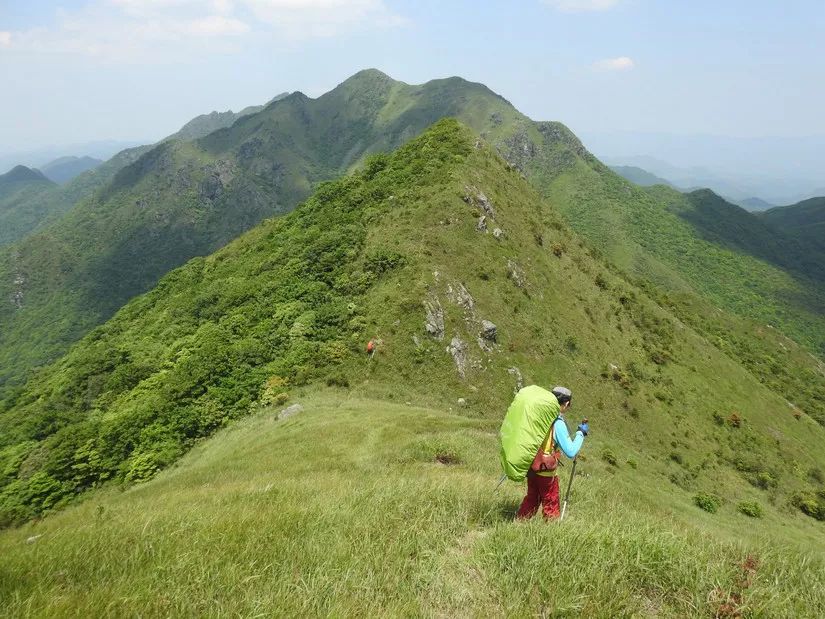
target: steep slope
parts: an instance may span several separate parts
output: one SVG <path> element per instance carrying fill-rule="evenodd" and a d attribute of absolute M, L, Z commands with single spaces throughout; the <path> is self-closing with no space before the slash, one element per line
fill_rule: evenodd
<path fill-rule="evenodd" d="M 42 167 L 42 171 L 46 177 L 58 184 L 62 184 L 71 180 L 86 171 L 93 169 L 104 162 L 101 160 L 86 156 L 82 157 L 70 156 L 65 156 L 57 159 L 48 163 Z"/>
<path fill-rule="evenodd" d="M 22 166 L 17 166 L 4 174 L 0 175 L 0 247 L 18 238 L 32 226 L 32 221 L 37 219 L 39 215 L 36 209 L 29 208 L 29 204 L 35 204 L 54 187 L 54 183 L 44 176 L 41 172 Z"/>
<path fill-rule="evenodd" d="M 0 386 L 19 383 L 31 368 L 55 358 L 71 343 L 108 317 L 131 297 L 152 287 L 163 274 L 194 256 L 208 254 L 268 216 L 292 209 L 318 182 L 335 177 L 355 165 L 365 154 L 394 148 L 443 116 L 453 114 L 493 139 L 530 122 L 486 87 L 455 78 L 411 86 L 394 81 L 377 71 L 363 71 L 315 101 L 297 92 L 196 142 L 167 141 L 144 153 L 59 221 L 0 254 L 0 297 L 18 299 L 19 303 L 0 305 Z"/>
<path fill-rule="evenodd" d="M 82 339 L 63 360 L 44 370 L 0 417 L 0 488 L 3 520 L 11 523 L 63 503 L 105 480 L 141 481 L 173 461 L 201 437 L 268 402 L 285 400 L 292 390 L 321 381 L 369 395 L 444 408 L 462 398 L 465 415 L 498 419 L 519 382 L 562 382 L 575 387 L 577 407 L 605 432 L 599 443 L 604 459 L 621 467 L 642 462 L 655 487 L 668 492 L 714 492 L 733 502 L 748 498 L 782 514 L 795 502 L 814 516 L 825 518 L 822 478 L 824 429 L 759 382 L 753 375 L 592 256 L 510 165 L 455 121 L 444 121 L 391 156 L 370 159 L 362 172 L 323 187 L 293 214 L 267 221 L 212 256 L 193 260 L 164 278 L 153 291 L 130 302 L 114 318 Z M 362 356 L 365 341 L 373 336 L 379 343 L 375 360 Z"/>

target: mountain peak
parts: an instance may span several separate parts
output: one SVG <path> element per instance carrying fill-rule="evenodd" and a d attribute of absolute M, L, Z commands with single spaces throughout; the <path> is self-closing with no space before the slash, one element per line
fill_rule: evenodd
<path fill-rule="evenodd" d="M 17 165 L 5 174 L 0 175 L 0 182 L 42 181 L 49 182 L 47 178 L 38 170 L 27 167 L 23 165 Z"/>

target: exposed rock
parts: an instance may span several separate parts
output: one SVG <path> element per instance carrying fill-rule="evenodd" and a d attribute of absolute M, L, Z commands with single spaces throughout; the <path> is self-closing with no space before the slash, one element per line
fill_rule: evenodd
<path fill-rule="evenodd" d="M 420 348 L 421 347 L 421 343 L 420 339 L 417 335 L 413 335 L 412 338 L 414 344 L 416 348 Z"/>
<path fill-rule="evenodd" d="M 484 339 L 490 341 L 495 342 L 497 337 L 497 328 L 495 324 L 488 320 L 482 320 L 481 323 L 482 330 L 481 335 Z"/>
<path fill-rule="evenodd" d="M 277 420 L 282 420 L 287 419 L 304 411 L 304 409 L 302 405 L 296 403 L 282 410 L 277 416 Z"/>
<path fill-rule="evenodd" d="M 442 340 L 444 336 L 444 315 L 442 306 L 437 298 L 433 297 L 424 301 L 424 305 L 426 313 L 425 325 L 425 330 L 433 337 L 438 340 Z"/>
<path fill-rule="evenodd" d="M 26 544 L 32 544 L 36 542 L 39 538 L 43 537 L 43 534 L 39 534 L 37 535 L 31 536 L 26 539 Z"/>
<path fill-rule="evenodd" d="M 490 118 L 491 122 L 494 126 L 499 126 L 502 122 L 502 118 L 500 113 L 499 112 L 495 112 L 491 114 Z"/>
<path fill-rule="evenodd" d="M 231 182 L 235 175 L 235 171 L 231 163 L 224 160 L 220 160 L 204 168 L 206 175 L 199 188 L 200 196 L 206 200 L 213 201 L 219 198 L 224 192 L 227 185 Z"/>
<path fill-rule="evenodd" d="M 476 230 L 480 232 L 485 232 L 485 234 L 488 230 L 487 228 L 486 217 L 485 215 L 481 215 L 478 220 L 476 227 Z"/>
<path fill-rule="evenodd" d="M 462 199 L 468 204 L 479 207 L 491 218 L 495 219 L 495 212 L 492 204 L 488 197 L 485 194 L 474 187 L 466 186 L 465 189 L 466 192 Z"/>
<path fill-rule="evenodd" d="M 524 273 L 520 266 L 512 260 L 508 258 L 507 267 L 507 277 L 511 279 L 518 288 L 524 289 L 526 285 L 526 281 Z"/>
<path fill-rule="evenodd" d="M 446 350 L 452 357 L 456 366 L 458 374 L 461 378 L 465 378 L 466 372 L 468 353 L 468 347 L 467 343 L 455 336 Z"/>
<path fill-rule="evenodd" d="M 457 403 L 460 406 L 466 406 L 466 400 L 463 398 L 458 398 Z"/>
<path fill-rule="evenodd" d="M 503 238 L 504 234 L 503 230 L 499 228 L 495 228 L 493 231 L 493 235 L 496 240 L 500 240 Z"/>
<path fill-rule="evenodd" d="M 449 299 L 464 309 L 470 311 L 474 309 L 474 300 L 472 296 L 463 284 L 459 283 L 456 285 L 448 284 L 447 289 L 447 294 Z"/>
<path fill-rule="evenodd" d="M 523 388 L 523 379 L 522 375 L 520 371 L 517 367 L 511 367 L 507 369 L 508 374 L 514 377 L 516 384 L 514 392 L 517 392 Z"/>

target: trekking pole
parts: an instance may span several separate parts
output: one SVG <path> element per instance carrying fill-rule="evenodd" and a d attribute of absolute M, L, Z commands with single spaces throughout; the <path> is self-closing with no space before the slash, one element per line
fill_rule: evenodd
<path fill-rule="evenodd" d="M 573 479 L 575 472 L 577 462 L 577 458 L 574 458 L 570 476 L 562 509 L 560 517 L 560 522 L 564 518 L 572 485 Z"/>
<path fill-rule="evenodd" d="M 494 489 L 493 494 L 495 494 L 506 479 L 507 477 L 505 473 L 499 480 L 497 484 Z"/>

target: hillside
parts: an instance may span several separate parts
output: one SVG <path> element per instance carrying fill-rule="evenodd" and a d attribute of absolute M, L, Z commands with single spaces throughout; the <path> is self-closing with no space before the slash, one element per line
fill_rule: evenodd
<path fill-rule="evenodd" d="M 824 608 L 821 522 L 825 515 L 823 428 L 758 381 L 752 374 L 594 256 L 515 169 L 467 129 L 447 119 L 390 155 L 370 158 L 362 171 L 322 187 L 294 212 L 265 222 L 208 258 L 197 258 L 163 278 L 154 290 L 135 299 L 31 383 L 12 408 L 0 414 L 0 507 L 6 524 L 61 506 L 100 483 L 145 481 L 223 425 L 231 427 L 154 481 L 120 493 L 111 487 L 93 491 L 92 500 L 0 536 L 0 548 L 15 548 L 0 572 L 0 594 L 12 609 L 32 608 L 43 614 L 93 613 L 103 608 L 122 614 L 344 614 L 366 609 L 375 614 L 580 612 L 615 617 L 643 607 L 649 615 L 714 614 L 726 605 L 774 616 L 816 614 Z M 593 430 L 581 463 L 567 537 L 537 521 L 524 526 L 509 522 L 520 492 L 514 484 L 492 495 L 497 475 L 495 430 L 519 382 L 564 383 L 575 390 L 573 417 L 589 416 Z M 554 564 L 577 564 L 563 584 L 548 587 L 540 575 L 550 556 Z M 296 401 L 307 410 L 286 422 L 273 422 L 274 412 Z M 693 505 L 708 494 L 719 513 L 705 513 Z M 380 342 L 372 362 L 362 352 L 371 336 Z M 738 510 L 755 502 L 763 517 L 750 519 Z M 36 582 L 21 575 L 46 569 Z M 75 594 L 53 595 L 67 585 Z"/>
<path fill-rule="evenodd" d="M 223 112 L 214 111 L 208 114 L 199 115 L 188 122 L 177 132 L 166 139 L 194 140 L 205 136 L 219 129 L 229 127 L 242 117 L 257 113 L 264 109 L 268 105 L 287 97 L 290 93 L 281 93 L 270 100 L 266 105 L 254 106 L 249 106 L 236 113 L 230 110 Z"/>
<path fill-rule="evenodd" d="M 820 251 L 825 252 L 825 197 L 807 199 L 792 205 L 773 208 L 760 213 L 761 219 L 773 229 L 777 228 L 789 236 L 809 244 Z"/>
<path fill-rule="evenodd" d="M 366 153 L 391 150 L 445 115 L 454 114 L 492 139 L 512 132 L 528 120 L 484 86 L 453 78 L 410 87 L 375 71 L 363 71 L 315 101 L 297 92 L 196 142 L 170 140 L 146 150 L 62 218 L 0 254 L 0 296 L 19 298 L 20 304 L 0 306 L 0 397 L 9 384 L 18 384 L 34 366 L 56 359 L 70 344 L 110 316 L 134 295 L 147 290 L 165 273 L 194 256 L 211 253 L 268 216 L 290 210 L 320 182 L 334 178 L 358 163 Z M 107 168 L 101 165 L 94 178 L 101 179 Z"/>
<path fill-rule="evenodd" d="M 32 225 L 32 221 L 38 217 L 37 209 L 28 208 L 30 204 L 36 204 L 54 187 L 54 183 L 48 179 L 39 171 L 23 166 L 16 166 L 4 174 L 0 175 L 0 247 L 18 238 Z"/>
<path fill-rule="evenodd" d="M 42 167 L 42 171 L 46 177 L 58 184 L 62 184 L 71 180 L 79 175 L 100 165 L 104 161 L 86 156 L 82 157 L 68 156 L 59 158 L 48 163 Z"/>

